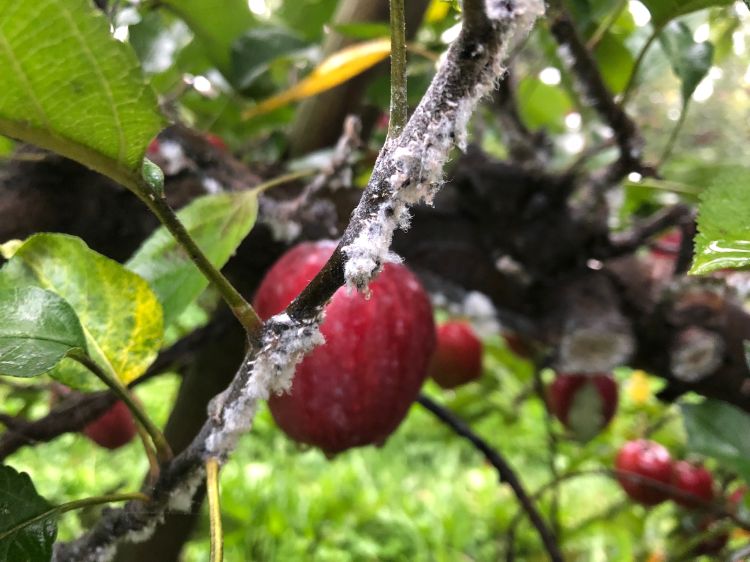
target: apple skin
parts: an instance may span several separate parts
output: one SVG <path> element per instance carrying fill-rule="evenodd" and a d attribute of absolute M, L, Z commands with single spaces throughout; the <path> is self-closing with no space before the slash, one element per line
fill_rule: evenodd
<path fill-rule="evenodd" d="M 327 342 L 316 348 L 298 365 L 291 392 L 269 398 L 270 411 L 279 427 L 294 440 L 319 447 L 330 456 L 350 448 L 372 444 L 381 445 L 403 420 L 426 378 L 428 364 L 435 347 L 435 329 L 431 305 L 427 295 L 415 276 L 403 265 L 389 263 L 369 286 L 370 298 L 341 287 L 325 308 L 325 317 L 320 329 Z M 336 243 L 329 241 L 299 244 L 282 256 L 267 273 L 255 296 L 254 305 L 261 318 L 266 319 L 284 310 L 322 267 L 333 252 Z"/>
<path fill-rule="evenodd" d="M 83 432 L 87 437 L 102 447 L 113 450 L 123 446 L 128 443 L 133 439 L 137 432 L 134 420 L 130 411 L 122 400 L 117 402 L 101 416 L 84 427 Z"/>
<path fill-rule="evenodd" d="M 572 373 L 574 374 L 559 374 L 549 386 L 547 393 L 547 400 L 551 412 L 578 440 L 588 441 L 604 429 L 612 419 L 617 409 L 619 392 L 617 384 L 612 375 L 603 373 L 593 374 Z M 582 400 L 589 395 L 595 399 L 587 402 Z"/>
<path fill-rule="evenodd" d="M 622 473 L 632 473 L 640 478 L 629 478 L 624 474 L 618 474 L 617 478 L 622 488 L 631 499 L 646 506 L 654 506 L 671 497 L 668 492 L 649 485 L 647 481 L 640 479 L 649 479 L 661 484 L 670 485 L 672 477 L 672 459 L 667 449 L 658 443 L 643 439 L 626 442 L 618 453 L 615 460 L 615 468 Z"/>
<path fill-rule="evenodd" d="M 704 502 L 711 502 L 714 498 L 714 484 L 712 474 L 707 470 L 701 466 L 697 466 L 685 461 L 677 461 L 673 464 L 672 481 L 672 485 L 680 491 L 694 496 L 697 500 L 692 500 L 689 498 L 675 495 L 674 500 L 678 504 L 688 508 L 694 508 L 702 506 Z"/>
<path fill-rule="evenodd" d="M 429 366 L 429 374 L 443 389 L 452 389 L 480 378 L 482 374 L 482 361 L 483 345 L 468 322 L 459 320 L 452 320 L 444 323 L 437 328 L 437 346 Z"/>

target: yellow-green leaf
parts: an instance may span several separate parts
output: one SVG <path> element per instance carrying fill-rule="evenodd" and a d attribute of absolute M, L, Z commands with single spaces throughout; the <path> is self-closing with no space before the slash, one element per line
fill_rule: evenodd
<path fill-rule="evenodd" d="M 164 124 L 154 92 L 144 81 L 135 54 L 129 45 L 116 40 L 111 36 L 109 22 L 90 0 L 0 0 L 0 75 L 2 79 L 0 90 L 0 133 L 47 148 L 78 161 L 128 186 L 137 180 L 148 143 Z"/>
<path fill-rule="evenodd" d="M 289 103 L 307 98 L 335 87 L 351 79 L 385 59 L 390 53 L 390 38 L 379 38 L 344 48 L 328 57 L 305 78 L 301 81 L 288 89 L 265 100 L 244 112 L 242 117 L 249 119 L 272 111 Z"/>
<path fill-rule="evenodd" d="M 84 331 L 89 354 L 101 367 L 127 384 L 143 374 L 155 357 L 160 347 L 163 335 L 163 321 L 161 305 L 146 281 L 120 264 L 88 248 L 83 241 L 75 237 L 59 234 L 37 234 L 26 240 L 0 272 L 0 289 L 37 286 L 57 294 L 69 303 L 78 316 Z M 70 386 L 83 389 L 100 388 L 100 383 L 87 371 L 71 359 L 64 359 L 49 374 Z"/>

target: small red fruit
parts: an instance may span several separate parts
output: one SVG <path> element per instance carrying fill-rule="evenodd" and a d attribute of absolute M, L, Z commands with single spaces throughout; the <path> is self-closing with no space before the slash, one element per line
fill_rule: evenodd
<path fill-rule="evenodd" d="M 648 440 L 640 439 L 627 442 L 619 451 L 615 460 L 615 467 L 618 472 L 617 478 L 622 488 L 630 498 L 644 505 L 653 506 L 669 498 L 668 490 L 661 488 L 670 485 L 672 474 L 672 461 L 668 450 L 660 444 Z"/>
<path fill-rule="evenodd" d="M 714 486 L 712 474 L 707 470 L 701 466 L 696 466 L 686 461 L 678 461 L 673 464 L 672 481 L 672 485 L 678 490 L 694 497 L 694 499 L 680 495 L 675 494 L 674 501 L 680 505 L 690 508 L 700 507 L 704 502 L 711 502 L 714 498 Z"/>
<path fill-rule="evenodd" d="M 99 445 L 108 449 L 116 449 L 130 442 L 137 433 L 134 421 L 131 413 L 123 401 L 118 401 L 107 411 L 100 417 L 86 425 L 83 432 L 87 437 Z"/>
<path fill-rule="evenodd" d="M 430 363 L 429 374 L 442 388 L 448 389 L 457 387 L 477 379 L 482 375 L 482 343 L 468 322 L 457 320 L 451 320 L 438 327 L 437 332 L 437 347 Z"/>
<path fill-rule="evenodd" d="M 205 133 L 203 136 L 211 145 L 220 150 L 225 151 L 228 149 L 226 142 L 219 136 L 215 134 L 211 133 Z"/>
<path fill-rule="evenodd" d="M 370 298 L 340 287 L 326 307 L 321 329 L 327 343 L 316 348 L 298 365 L 291 392 L 280 396 L 273 395 L 269 401 L 270 410 L 278 425 L 294 440 L 318 446 L 330 455 L 358 446 L 383 443 L 402 421 L 417 396 L 427 374 L 427 367 L 435 346 L 435 328 L 429 299 L 415 276 L 403 265 L 389 263 L 369 286 Z M 283 310 L 323 266 L 335 248 L 335 243 L 328 241 L 300 244 L 289 251 L 268 271 L 257 292 L 254 302 L 259 315 L 265 319 Z"/>
<path fill-rule="evenodd" d="M 573 435 L 577 440 L 588 441 L 596 435 L 609 424 L 617 409 L 618 399 L 618 387 L 616 382 L 610 374 L 559 374 L 550 385 L 547 393 L 550 410 Z"/>

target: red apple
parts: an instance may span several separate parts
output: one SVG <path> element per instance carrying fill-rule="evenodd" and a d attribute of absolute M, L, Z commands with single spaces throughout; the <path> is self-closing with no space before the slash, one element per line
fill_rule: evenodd
<path fill-rule="evenodd" d="M 389 263 L 369 286 L 371 293 L 369 298 L 345 288 L 339 289 L 325 308 L 325 318 L 320 328 L 327 342 L 313 351 L 298 365 L 290 394 L 270 397 L 269 404 L 272 415 L 282 430 L 297 441 L 318 446 L 330 455 L 356 446 L 382 444 L 401 422 L 414 401 L 427 374 L 427 367 L 435 346 L 435 330 L 431 306 L 427 295 L 415 276 L 403 265 Z M 328 241 L 300 244 L 289 251 L 271 268 L 260 285 L 254 300 L 257 312 L 264 319 L 282 311 L 322 267 L 334 250 L 335 243 Z"/>
<path fill-rule="evenodd" d="M 618 472 L 617 478 L 622 488 L 630 498 L 644 505 L 651 506 L 658 504 L 670 497 L 668 490 L 662 487 L 670 485 L 672 476 L 672 461 L 668 450 L 657 442 L 642 439 L 627 442 L 619 451 L 615 460 L 615 467 Z"/>
<path fill-rule="evenodd" d="M 711 502 L 714 498 L 714 486 L 712 474 L 707 470 L 701 466 L 697 466 L 685 461 L 678 461 L 673 464 L 672 481 L 672 485 L 678 490 L 694 497 L 694 499 L 680 495 L 675 495 L 673 499 L 677 503 L 685 507 L 691 508 L 700 507 L 705 502 Z"/>
<path fill-rule="evenodd" d="M 437 347 L 430 363 L 429 374 L 442 388 L 448 389 L 457 387 L 477 379 L 482 375 L 482 343 L 469 323 L 461 320 L 451 320 L 439 326 L 437 330 Z"/>
<path fill-rule="evenodd" d="M 616 412 L 618 401 L 618 387 L 616 382 L 610 374 L 559 374 L 548 388 L 547 397 L 550 410 L 573 435 L 577 440 L 588 441 L 600 432 L 611 420 Z"/>
<path fill-rule="evenodd" d="M 131 413 L 123 401 L 118 401 L 100 417 L 86 425 L 83 432 L 87 437 L 99 445 L 108 449 L 116 449 L 130 442 L 137 433 L 135 423 Z"/>

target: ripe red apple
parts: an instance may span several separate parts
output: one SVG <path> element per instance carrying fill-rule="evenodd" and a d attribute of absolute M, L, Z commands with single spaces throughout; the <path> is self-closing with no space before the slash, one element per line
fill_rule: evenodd
<path fill-rule="evenodd" d="M 658 443 L 643 439 L 626 442 L 618 453 L 615 460 L 615 467 L 618 472 L 617 478 L 622 488 L 631 499 L 648 506 L 653 506 L 669 498 L 669 491 L 656 486 L 662 485 L 669 486 L 672 478 L 672 461 L 668 450 Z"/>
<path fill-rule="evenodd" d="M 468 322 L 460 320 L 451 320 L 440 325 L 437 330 L 437 347 L 430 363 L 429 374 L 442 388 L 448 389 L 457 387 L 477 379 L 482 375 L 482 343 Z"/>
<path fill-rule="evenodd" d="M 320 328 L 327 342 L 313 350 L 298 366 L 290 393 L 269 398 L 270 410 L 278 425 L 294 440 L 318 446 L 330 455 L 357 446 L 383 443 L 401 422 L 414 401 L 427 374 L 427 367 L 435 346 L 435 329 L 430 301 L 416 277 L 403 265 L 389 263 L 369 286 L 371 293 L 369 298 L 341 287 L 325 308 L 325 318 Z M 283 310 L 323 266 L 335 248 L 335 243 L 328 241 L 300 244 L 289 251 L 268 271 L 253 300 L 257 311 L 264 320 Z"/>
<path fill-rule="evenodd" d="M 686 461 L 678 461 L 673 464 L 672 479 L 672 485 L 678 490 L 695 497 L 693 499 L 680 495 L 675 495 L 673 499 L 677 503 L 685 507 L 692 508 L 699 507 L 705 502 L 711 502 L 714 498 L 714 488 L 713 477 L 711 473 L 703 467 L 694 465 Z"/>
<path fill-rule="evenodd" d="M 559 374 L 548 388 L 547 397 L 550 410 L 573 435 L 577 440 L 588 441 L 600 432 L 611 420 L 616 412 L 618 401 L 618 386 L 612 375 L 600 373 L 598 374 Z"/>
<path fill-rule="evenodd" d="M 98 418 L 84 427 L 83 432 L 87 437 L 102 447 L 109 449 L 116 449 L 130 442 L 137 433 L 135 423 L 131 413 L 123 401 L 117 401 L 113 406 Z"/>

